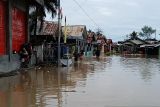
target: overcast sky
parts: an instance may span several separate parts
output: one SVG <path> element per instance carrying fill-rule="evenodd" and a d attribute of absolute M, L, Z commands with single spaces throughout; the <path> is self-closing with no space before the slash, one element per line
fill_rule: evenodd
<path fill-rule="evenodd" d="M 139 32 L 144 25 L 148 25 L 157 30 L 157 38 L 160 39 L 159 35 L 160 31 L 160 0 L 76 0 L 87 13 L 88 14 L 90 18 L 89 18 L 75 2 L 74 0 L 61 0 L 61 4 L 63 11 L 63 16 L 67 17 L 67 24 L 70 25 L 86 25 L 88 30 L 89 29 L 94 30 L 98 28 L 102 29 L 103 32 L 106 37 L 109 38 L 113 39 L 115 41 L 123 40 L 127 34 L 131 33 L 134 30 L 138 32 Z M 47 17 L 47 20 L 51 20 L 50 17 Z M 64 17 L 63 18 L 63 25 L 64 23 Z"/>

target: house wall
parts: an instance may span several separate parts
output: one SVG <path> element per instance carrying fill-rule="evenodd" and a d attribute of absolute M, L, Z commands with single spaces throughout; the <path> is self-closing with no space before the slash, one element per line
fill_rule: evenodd
<path fill-rule="evenodd" d="M 38 45 L 40 46 L 35 46 L 34 49 L 36 56 L 37 59 L 36 60 L 37 62 L 35 63 L 39 63 L 43 62 L 43 53 L 42 55 L 43 51 L 43 45 Z"/>
<path fill-rule="evenodd" d="M 159 53 L 159 48 L 157 47 L 158 48 L 152 47 L 147 47 L 146 50 L 146 54 L 149 55 L 158 55 Z"/>

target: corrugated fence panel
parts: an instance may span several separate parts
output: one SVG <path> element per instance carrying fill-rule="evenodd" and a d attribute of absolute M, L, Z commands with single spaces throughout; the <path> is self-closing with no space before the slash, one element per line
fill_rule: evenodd
<path fill-rule="evenodd" d="M 5 24 L 6 26 L 5 21 L 6 23 L 5 18 L 6 15 L 5 12 L 6 14 L 5 9 L 5 2 L 1 1 L 0 2 L 0 55 L 5 55 L 6 53 L 6 35 Z"/>
<path fill-rule="evenodd" d="M 26 17 L 25 12 L 22 11 L 16 8 L 13 8 L 12 11 L 12 38 L 13 36 L 12 41 L 12 49 L 18 51 L 19 51 L 21 46 L 23 45 L 21 44 L 24 44 L 26 40 L 26 35 L 27 37 L 26 32 L 26 27 L 27 29 L 26 24 Z"/>

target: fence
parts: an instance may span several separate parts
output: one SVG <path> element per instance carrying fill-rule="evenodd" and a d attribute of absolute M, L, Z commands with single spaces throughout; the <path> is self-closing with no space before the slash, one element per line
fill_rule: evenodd
<path fill-rule="evenodd" d="M 56 56 L 57 53 L 55 48 L 51 47 L 47 48 L 49 47 L 44 47 L 43 52 L 43 61 L 46 63 L 56 63 L 57 61 L 57 56 L 56 58 L 57 54 Z"/>

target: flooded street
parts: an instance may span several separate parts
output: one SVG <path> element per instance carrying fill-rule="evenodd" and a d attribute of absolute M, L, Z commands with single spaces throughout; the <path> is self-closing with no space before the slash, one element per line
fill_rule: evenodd
<path fill-rule="evenodd" d="M 15 76 L 0 78 L 0 107 L 151 107 L 160 106 L 160 101 L 159 103 L 160 95 L 160 60 L 155 58 L 128 58 L 117 56 L 108 56 L 110 57 L 102 58 L 99 60 L 94 59 L 81 62 L 77 63 L 72 67 L 69 68 L 65 67 L 58 69 L 54 67 L 41 67 L 35 68 L 19 74 Z"/>

